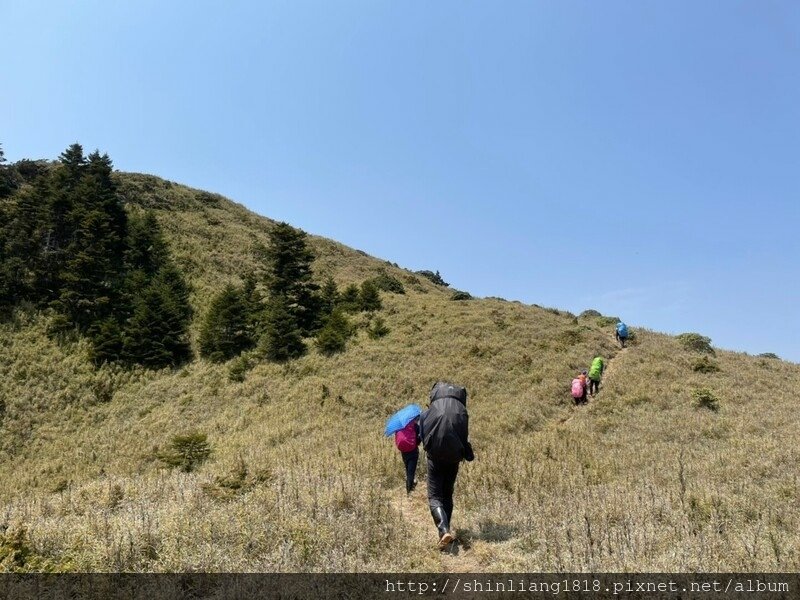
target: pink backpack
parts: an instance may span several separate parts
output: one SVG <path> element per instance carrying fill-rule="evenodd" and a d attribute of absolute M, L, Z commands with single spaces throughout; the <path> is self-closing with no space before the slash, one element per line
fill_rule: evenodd
<path fill-rule="evenodd" d="M 399 451 L 404 452 L 411 452 L 417 448 L 417 436 L 414 419 L 407 426 L 395 433 L 395 443 Z"/>
<path fill-rule="evenodd" d="M 584 392 L 584 385 L 580 378 L 576 378 L 572 380 L 571 388 L 571 392 L 573 398 L 577 399 L 582 397 Z"/>

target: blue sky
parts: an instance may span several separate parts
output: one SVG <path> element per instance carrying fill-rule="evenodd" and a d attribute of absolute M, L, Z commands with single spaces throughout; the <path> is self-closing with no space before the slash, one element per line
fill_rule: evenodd
<path fill-rule="evenodd" d="M 0 72 L 0 140 L 9 159 L 55 157 L 74 140 L 109 153 L 120 170 L 146 172 L 226 195 L 256 211 L 411 268 L 439 270 L 455 288 L 579 312 L 587 307 L 623 317 L 628 323 L 671 333 L 694 331 L 710 336 L 716 346 L 755 353 L 772 352 L 800 363 L 800 242 L 800 5 L 796 2 L 568 2 L 386 1 L 180 2 L 54 2 L 0 0 L 4 66 Z"/>

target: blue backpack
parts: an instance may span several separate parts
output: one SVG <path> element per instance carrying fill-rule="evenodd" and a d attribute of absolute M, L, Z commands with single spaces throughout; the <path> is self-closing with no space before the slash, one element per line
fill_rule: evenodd
<path fill-rule="evenodd" d="M 627 338 L 628 336 L 628 329 L 626 324 L 622 322 L 621 322 L 617 324 L 616 328 L 617 334 L 618 334 L 620 338 Z"/>

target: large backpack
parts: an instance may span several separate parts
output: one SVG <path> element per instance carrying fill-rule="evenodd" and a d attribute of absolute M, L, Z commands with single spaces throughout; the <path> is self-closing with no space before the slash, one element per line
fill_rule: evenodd
<path fill-rule="evenodd" d="M 457 463 L 468 456 L 468 414 L 466 408 L 467 391 L 462 387 L 440 382 L 435 385 L 430 394 L 431 402 L 429 409 L 422 416 L 420 422 L 423 445 L 428 457 L 435 461 L 450 463 Z"/>
<path fill-rule="evenodd" d="M 617 332 L 620 338 L 627 338 L 628 336 L 628 328 L 626 324 L 622 322 L 620 322 L 617 326 L 616 328 Z"/>
<path fill-rule="evenodd" d="M 395 433 L 395 444 L 399 451 L 404 452 L 413 452 L 417 447 L 417 439 L 416 424 L 413 419 L 402 429 Z"/>
<path fill-rule="evenodd" d="M 578 399 L 583 397 L 584 391 L 584 385 L 583 381 L 579 378 L 575 378 L 572 382 L 571 387 L 571 393 L 573 398 Z"/>
<path fill-rule="evenodd" d="M 588 375 L 590 379 L 598 381 L 602 375 L 604 363 L 602 357 L 596 357 L 592 362 Z"/>

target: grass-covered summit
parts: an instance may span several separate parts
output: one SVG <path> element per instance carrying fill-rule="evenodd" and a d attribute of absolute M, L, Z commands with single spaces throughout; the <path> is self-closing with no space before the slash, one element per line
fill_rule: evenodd
<path fill-rule="evenodd" d="M 189 286 L 191 361 L 159 370 L 116 363 L 95 366 L 87 337 L 53 334 L 53 312 L 21 305 L 0 329 L 0 570 L 152 571 L 395 570 L 797 571 L 800 567 L 799 432 L 795 390 L 800 389 L 800 367 L 777 359 L 696 347 L 688 341 L 635 327 L 636 341 L 622 352 L 615 347 L 610 320 L 590 312 L 578 317 L 565 312 L 496 299 L 471 299 L 431 280 L 327 239 L 309 235 L 314 280 L 321 286 L 331 277 L 341 291 L 369 280 L 384 282 L 379 311 L 350 311 L 351 334 L 344 352 L 327 352 L 310 342 L 306 356 L 280 363 L 266 361 L 256 348 L 222 363 L 198 357 L 200 326 L 216 295 L 262 267 L 257 249 L 268 246 L 275 223 L 221 197 L 146 175 L 112 174 L 127 214 L 152 211 L 174 262 Z M 453 524 L 466 546 L 460 556 L 441 556 L 422 492 L 405 500 L 401 462 L 392 442 L 380 435 L 386 416 L 408 402 L 424 403 L 432 381 L 447 378 L 468 388 L 471 434 L 477 460 L 463 467 L 457 483 Z M 610 364 L 599 395 L 586 407 L 574 408 L 569 393 L 570 379 L 600 353 Z"/>

